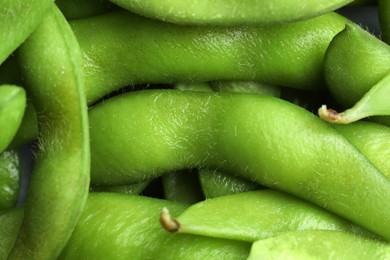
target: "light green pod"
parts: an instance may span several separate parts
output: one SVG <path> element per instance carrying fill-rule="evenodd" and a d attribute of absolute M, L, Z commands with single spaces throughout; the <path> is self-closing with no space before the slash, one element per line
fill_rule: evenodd
<path fill-rule="evenodd" d="M 216 91 L 223 92 L 230 92 L 247 93 L 267 95 L 271 96 L 280 97 L 281 93 L 281 89 L 280 87 L 253 81 L 218 81 L 216 82 L 211 82 L 211 84 L 212 88 Z"/>
<path fill-rule="evenodd" d="M 39 128 L 39 148 L 27 192 L 23 223 L 14 248 L 10 254 L 9 259 L 52 259 L 58 256 L 71 234 L 83 209 L 88 194 L 89 182 L 89 139 L 86 98 L 83 91 L 84 85 L 80 50 L 77 42 L 68 23 L 59 10 L 53 4 L 48 14 L 38 28 L 18 50 L 18 55 L 26 85 L 36 108 Z"/>
<path fill-rule="evenodd" d="M 389 180 L 390 178 L 390 151 L 389 147 L 390 143 L 390 127 L 384 126 L 380 124 L 369 122 L 360 121 L 362 122 L 357 122 L 347 125 L 340 125 L 336 124 L 332 126 L 335 128 L 345 137 L 377 167 Z"/>
<path fill-rule="evenodd" d="M 218 0 L 172 0 L 168 1 L 148 0 L 109 0 L 121 7 L 144 16 L 172 23 L 181 24 L 224 25 L 268 24 L 283 23 L 299 20 L 303 20 L 333 11 L 352 2 L 354 0 L 314 0 L 310 1 L 300 0 L 290 0 L 282 1 L 268 0 L 270 1 L 256 0 L 243 1 L 237 0 L 230 1 Z"/>
<path fill-rule="evenodd" d="M 188 205 L 170 201 L 150 198 L 141 196 L 125 195 L 110 193 L 94 193 L 89 195 L 86 207 L 67 245 L 59 259 L 118 259 L 194 259 L 247 259 L 251 244 L 245 242 L 188 235 L 180 236 L 164 231 L 159 224 L 159 214 L 163 207 L 172 207 L 172 211 L 179 215 Z"/>
<path fill-rule="evenodd" d="M 163 226 L 172 232 L 192 234 L 238 240 L 252 242 L 269 237 L 276 236 L 282 233 L 290 231 L 315 230 L 334 230 L 351 232 L 360 235 L 375 236 L 349 221 L 319 207 L 291 195 L 270 189 L 254 191 L 219 197 L 200 202 L 189 207 L 177 217 L 172 217 L 165 209 L 161 216 L 161 221 Z"/>
<path fill-rule="evenodd" d="M 109 184 L 128 183 L 155 177 L 167 172 L 185 168 L 201 167 L 218 169 L 222 171 L 234 173 L 263 185 L 288 192 L 312 202 L 352 221 L 390 240 L 390 181 L 361 153 L 338 132 L 327 123 L 309 112 L 288 102 L 268 96 L 232 93 L 213 93 L 166 90 L 151 90 L 130 93 L 117 96 L 95 106 L 89 113 L 91 141 L 91 176 L 94 183 Z"/>
<path fill-rule="evenodd" d="M 238 193 L 254 190 L 260 189 L 263 187 L 258 184 L 234 175 L 218 172 L 220 171 L 213 170 L 199 169 L 199 180 L 204 194 L 206 198 L 211 198 L 223 196 Z"/>
<path fill-rule="evenodd" d="M 269 259 L 282 260 L 299 259 L 316 260 L 341 259 L 345 260 L 368 259 L 376 259 L 380 260 L 389 259 L 390 251 L 390 244 L 363 237 L 344 232 L 336 231 L 300 231 L 298 232 L 287 232 L 277 236 L 255 242 L 252 247 L 248 260 Z"/>
<path fill-rule="evenodd" d="M 381 35 L 383 40 L 389 44 L 390 44 L 390 1 L 388 0 L 378 0 L 379 19 L 381 27 Z"/>
<path fill-rule="evenodd" d="M 324 60 L 324 72 L 328 87 L 332 95 L 339 104 L 345 108 L 351 107 L 373 86 L 390 73 L 390 46 L 375 37 L 357 25 L 349 24 L 344 30 L 335 36 L 326 52 Z"/>
<path fill-rule="evenodd" d="M 185 91 L 198 91 L 211 92 L 213 91 L 211 87 L 208 83 L 178 83 L 173 86 L 174 89 Z"/>
<path fill-rule="evenodd" d="M 135 184 L 125 185 L 102 186 L 94 186 L 90 187 L 90 191 L 93 192 L 109 192 L 120 193 L 136 195 L 141 193 L 147 186 L 150 182 L 148 181 L 143 181 L 145 182 L 140 182 Z"/>
<path fill-rule="evenodd" d="M 0 259 L 6 260 L 15 242 L 18 233 L 22 224 L 23 216 L 24 212 L 22 208 L 19 207 L 1 211 L 0 212 Z"/>
<path fill-rule="evenodd" d="M 4 151 L 12 140 L 20 126 L 24 114 L 26 103 L 26 94 L 24 89 L 18 86 L 10 85 L 2 85 L 0 88 L 0 127 L 1 131 L 0 138 L 0 153 Z"/>
<path fill-rule="evenodd" d="M 373 116 L 390 116 L 390 73 L 389 73 L 365 93 L 360 100 L 359 100 L 350 108 L 342 112 L 338 113 L 336 110 L 328 109 L 326 105 L 321 106 L 318 112 L 319 116 L 324 119 L 328 121 L 333 123 L 346 124 L 357 121 L 361 119 Z"/>
<path fill-rule="evenodd" d="M 43 19 L 53 0 L 32 0 L 28 1 L 22 0 L 2 0 L 0 6 L 0 43 L 1 41 L 0 50 L 0 64 L 28 37 Z"/>
<path fill-rule="evenodd" d="M 89 104 L 111 92 L 126 86 L 145 83 L 166 83 L 171 84 L 183 82 L 207 82 L 213 80 L 249 80 L 258 81 L 268 84 L 307 89 L 319 88 L 324 85 L 323 72 L 323 59 L 325 51 L 333 37 L 344 28 L 347 19 L 335 13 L 330 13 L 316 18 L 294 23 L 262 27 L 249 26 L 233 27 L 189 26 L 184 27 L 143 18 L 125 11 L 120 11 L 104 15 L 71 21 L 71 26 L 80 44 L 84 59 L 84 68 L 86 80 L 86 94 Z"/>
<path fill-rule="evenodd" d="M 0 154 L 0 211 L 6 209 L 12 208 L 16 206 L 17 201 L 19 197 L 19 193 L 21 184 L 20 176 L 21 178 L 21 171 L 20 160 L 18 152 L 14 150 L 5 151 Z"/>

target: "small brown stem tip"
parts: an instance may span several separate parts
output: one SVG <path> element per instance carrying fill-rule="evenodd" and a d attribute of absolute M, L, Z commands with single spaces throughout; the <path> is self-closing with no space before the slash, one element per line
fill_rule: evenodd
<path fill-rule="evenodd" d="M 163 228 L 170 232 L 172 232 L 174 233 L 179 231 L 180 229 L 180 223 L 171 216 L 168 209 L 164 207 L 161 212 L 160 215 L 160 222 Z"/>
<path fill-rule="evenodd" d="M 336 111 L 332 109 L 328 109 L 326 105 L 322 105 L 318 110 L 318 113 L 319 117 L 329 122 L 336 123 L 344 123 L 345 119 L 343 113 L 339 113 Z"/>

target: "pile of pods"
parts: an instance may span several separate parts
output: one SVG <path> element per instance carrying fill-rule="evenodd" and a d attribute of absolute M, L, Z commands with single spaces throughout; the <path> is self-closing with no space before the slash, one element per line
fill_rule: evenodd
<path fill-rule="evenodd" d="M 390 1 L 316 0 L 249 1 L 173 0 L 0 0 L 0 259 L 330 259 L 390 259 L 390 2 Z M 381 30 L 376 36 L 340 13 L 353 5 L 369 5 L 377 9 Z M 34 155 L 34 167 L 28 178 L 26 195 L 21 198 L 20 147 L 29 147 Z"/>

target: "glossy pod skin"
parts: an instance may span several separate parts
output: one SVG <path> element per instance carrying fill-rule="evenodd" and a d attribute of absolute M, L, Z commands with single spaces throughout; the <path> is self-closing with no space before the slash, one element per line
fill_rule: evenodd
<path fill-rule="evenodd" d="M 390 239 L 390 182 L 353 146 L 340 134 L 324 121 L 307 111 L 288 102 L 271 97 L 250 94 L 189 92 L 169 90 L 149 90 L 120 95 L 95 106 L 89 113 L 91 141 L 91 178 L 96 183 L 130 183 L 155 177 L 164 173 L 184 168 L 201 167 L 218 169 L 240 175 L 263 185 L 288 192 L 312 202 L 352 221 L 382 236 L 386 239 Z"/>
<path fill-rule="evenodd" d="M 1 131 L 0 140 L 0 153 L 4 151 L 10 143 L 15 135 L 22 121 L 26 105 L 26 94 L 24 89 L 18 86 L 12 85 L 2 85 L 0 88 L 0 127 Z"/>
<path fill-rule="evenodd" d="M 283 260 L 286 259 L 334 259 L 332 258 L 349 260 L 362 259 L 388 259 L 390 252 L 390 244 L 354 235 L 349 233 L 337 231 L 300 231 L 298 232 L 287 232 L 277 236 L 255 242 L 252 247 L 248 260 L 267 259 Z"/>
<path fill-rule="evenodd" d="M 159 213 L 164 206 L 172 207 L 172 210 L 178 214 L 185 209 L 187 205 L 170 201 L 155 199 L 147 197 L 115 194 L 96 193 L 89 195 L 87 205 L 67 245 L 59 259 L 160 259 L 247 259 L 251 244 L 246 242 L 189 235 L 178 236 L 162 229 L 159 223 Z"/>
<path fill-rule="evenodd" d="M 71 21 L 71 25 L 82 49 L 86 83 L 85 91 L 89 104 L 115 90 L 126 86 L 144 83 L 178 83 L 201 82 L 226 79 L 253 80 L 274 85 L 288 86 L 297 88 L 314 89 L 319 88 L 323 82 L 322 63 L 325 51 L 334 35 L 343 29 L 347 19 L 335 13 L 327 14 L 317 18 L 289 24 L 277 25 L 269 27 L 221 27 L 179 26 L 147 19 L 123 10 L 104 15 Z"/>
<path fill-rule="evenodd" d="M 39 149 L 27 192 L 24 217 L 22 227 L 9 259 L 51 259 L 57 257 L 65 245 L 73 230 L 84 206 L 88 194 L 89 182 L 89 141 L 86 99 L 83 90 L 83 78 L 81 58 L 77 42 L 67 22 L 58 9 L 53 4 L 48 15 L 37 29 L 19 49 L 18 54 L 22 72 L 26 80 L 26 86 L 36 108 L 39 128 Z"/>
<path fill-rule="evenodd" d="M 15 207 L 19 197 L 19 193 L 21 184 L 20 179 L 21 173 L 20 160 L 18 152 L 14 150 L 5 151 L 0 154 L 0 211 L 5 209 L 9 209 Z"/>
<path fill-rule="evenodd" d="M 22 0 L 3 0 L 0 5 L 0 40 L 1 44 L 0 49 L 0 64 L 29 36 L 38 25 L 44 17 L 53 1 L 54 0 L 32 0 L 28 1 Z"/>
<path fill-rule="evenodd" d="M 253 0 L 245 1 L 235 0 L 231 1 L 217 0 L 172 0 L 163 2 L 156 0 L 109 0 L 123 8 L 135 13 L 151 18 L 173 23 L 180 24 L 222 25 L 220 26 L 259 24 L 267 24 L 283 23 L 307 19 L 333 11 L 352 2 L 354 0 L 315 0 L 311 1 L 299 0 L 272 1 Z"/>
<path fill-rule="evenodd" d="M 372 234 L 362 229 L 358 226 L 332 213 L 312 204 L 298 198 L 285 193 L 270 189 L 263 189 L 265 190 L 254 191 L 219 197 L 214 199 L 209 199 L 190 206 L 177 217 L 173 216 L 174 220 L 178 224 L 172 232 L 194 234 L 213 237 L 225 238 L 243 241 L 254 242 L 258 240 L 278 235 L 282 233 L 291 231 L 314 230 L 336 230 L 354 233 L 356 235 L 363 235 L 374 237 Z M 163 221 L 165 216 L 162 216 Z"/>

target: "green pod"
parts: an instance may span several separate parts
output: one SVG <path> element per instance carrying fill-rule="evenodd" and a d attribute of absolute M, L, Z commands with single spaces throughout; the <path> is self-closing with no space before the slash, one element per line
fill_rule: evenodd
<path fill-rule="evenodd" d="M 88 194 L 89 182 L 89 141 L 86 99 L 83 91 L 84 86 L 81 57 L 78 44 L 68 23 L 53 3 L 50 11 L 41 24 L 21 47 L 18 52 L 21 68 L 29 93 L 36 108 L 39 128 L 39 148 L 27 192 L 23 223 L 14 248 L 10 254 L 9 259 L 51 259 L 57 257 L 65 245 L 71 234 L 83 209 Z"/>
<path fill-rule="evenodd" d="M 316 18 L 294 23 L 263 27 L 246 26 L 242 27 L 179 26 L 147 19 L 124 11 L 120 11 L 85 19 L 74 20 L 70 23 L 83 51 L 86 85 L 86 94 L 89 104 L 110 93 L 123 87 L 144 83 L 154 83 L 205 82 L 213 80 L 253 80 L 268 84 L 308 89 L 319 88 L 323 82 L 323 59 L 326 48 L 333 37 L 344 28 L 347 19 L 335 13 L 327 14 Z"/>
<path fill-rule="evenodd" d="M 0 153 L 5 150 L 12 140 L 20 126 L 24 114 L 26 103 L 26 94 L 24 89 L 20 87 L 12 85 L 2 85 L 0 88 L 0 127 L 1 131 L 0 140 Z"/>
<path fill-rule="evenodd" d="M 28 37 L 43 19 L 53 0 L 32 0 L 28 1 L 22 0 L 3 0 L 0 5 L 0 40 L 1 44 L 0 49 L 0 64 Z"/>
<path fill-rule="evenodd" d="M 362 153 L 390 180 L 390 151 L 389 147 L 390 141 L 390 128 L 377 123 L 367 122 L 361 121 L 363 122 L 357 122 L 347 125 L 340 125 L 336 124 L 332 126 L 338 131 Z"/>
<path fill-rule="evenodd" d="M 381 27 L 381 35 L 383 40 L 389 44 L 390 44 L 390 1 L 386 0 L 378 0 L 379 19 Z"/>
<path fill-rule="evenodd" d="M 239 177 L 213 170 L 199 169 L 199 180 L 204 194 L 206 198 L 211 198 L 223 196 L 238 193 L 254 190 L 262 188 L 261 185 Z"/>
<path fill-rule="evenodd" d="M 252 81 L 219 81 L 215 82 L 211 82 L 211 85 L 214 90 L 214 91 L 225 92 L 230 92 L 247 93 L 267 95 L 271 96 L 280 97 L 281 93 L 281 88 L 277 86 L 270 85 Z"/>
<path fill-rule="evenodd" d="M 273 97 L 248 94 L 191 92 L 168 90 L 151 90 L 135 92 L 114 97 L 95 106 L 89 113 L 91 141 L 91 178 L 96 183 L 111 183 L 136 182 L 142 179 L 152 178 L 167 172 L 185 168 L 201 167 L 218 169 L 222 171 L 234 173 L 263 185 L 288 192 L 312 202 L 352 221 L 390 240 L 390 182 L 376 167 L 338 132 L 327 123 L 304 109 L 282 100 Z"/>
<path fill-rule="evenodd" d="M 276 236 L 282 233 L 291 231 L 314 230 L 331 230 L 344 231 L 366 236 L 375 237 L 375 236 L 356 225 L 328 211 L 298 198 L 294 196 L 271 189 L 247 192 L 210 199 L 200 202 L 189 207 L 177 217 L 173 219 L 165 209 L 161 216 L 161 224 L 171 232 L 192 234 L 251 242 L 270 237 Z"/>
<path fill-rule="evenodd" d="M 389 259 L 390 249 L 390 244 L 339 231 L 301 231 L 299 232 L 289 232 L 273 237 L 255 242 L 252 247 L 248 260 L 267 259 L 283 260 L 286 259 L 305 259 L 312 260 L 341 259 L 349 260 L 362 259 Z"/>
<path fill-rule="evenodd" d="M 184 203 L 192 204 L 200 201 L 204 199 L 201 187 L 199 182 L 198 175 L 189 171 L 178 171 L 180 172 L 169 173 L 162 176 L 162 181 L 164 192 L 165 198 L 169 200 L 176 201 Z"/>
<path fill-rule="evenodd" d="M 223 25 L 221 26 L 234 25 L 261 24 L 267 24 L 283 23 L 306 19 L 333 11 L 352 2 L 354 0 L 315 0 L 309 1 L 305 0 L 267 1 L 257 0 L 243 1 L 237 0 L 233 1 L 215 0 L 172 0 L 163 2 L 156 0 L 145 0 L 141 1 L 135 0 L 109 0 L 117 5 L 130 11 L 147 17 L 178 24 Z"/>
<path fill-rule="evenodd" d="M 0 211 L 5 209 L 9 209 L 15 207 L 19 197 L 19 193 L 21 184 L 20 175 L 21 177 L 21 171 L 20 160 L 18 152 L 13 150 L 3 151 L 5 152 L 0 153 Z"/>
<path fill-rule="evenodd" d="M 0 212 L 0 259 L 7 259 L 10 251 L 11 251 L 17 237 L 19 231 L 22 224 L 23 216 L 24 212 L 22 208 L 19 207 L 1 211 Z"/>
<path fill-rule="evenodd" d="M 349 24 L 344 30 L 335 36 L 326 52 L 324 60 L 324 72 L 328 87 L 332 95 L 339 104 L 344 107 L 351 107 L 373 86 L 390 73 L 390 46 L 375 37 L 357 25 Z"/>
<path fill-rule="evenodd" d="M 175 202 L 139 196 L 108 193 L 95 193 L 89 195 L 86 207 L 68 243 L 59 259 L 167 259 L 244 259 L 248 256 L 251 244 L 243 242 L 221 239 L 216 239 L 191 235 L 179 236 L 169 233 L 162 229 L 159 223 L 159 213 L 164 206 L 172 207 L 172 211 L 179 215 L 188 205 Z"/>
<path fill-rule="evenodd" d="M 116 7 L 107 0 L 56 0 L 55 2 L 63 14 L 67 19 L 78 19 L 101 14 L 111 11 Z"/>
<path fill-rule="evenodd" d="M 185 91 L 198 91 L 211 92 L 213 91 L 211 87 L 208 83 L 178 83 L 173 86 L 174 89 Z"/>
<path fill-rule="evenodd" d="M 145 182 L 140 182 L 135 184 L 125 185 L 102 186 L 96 186 L 90 187 L 90 191 L 93 192 L 110 192 L 128 194 L 136 195 L 141 193 L 147 186 L 149 183 L 149 181 L 143 181 Z"/>
<path fill-rule="evenodd" d="M 322 105 L 318 111 L 319 116 L 324 119 L 328 121 L 333 123 L 346 124 L 357 121 L 361 119 L 373 116 L 390 116 L 390 107 L 389 103 L 390 97 L 390 73 L 389 73 L 376 84 L 369 89 L 356 104 L 344 111 L 339 113 L 336 110 L 328 109 L 326 105 Z"/>

